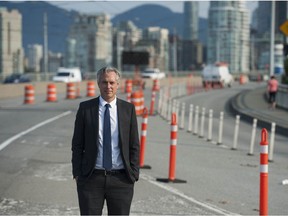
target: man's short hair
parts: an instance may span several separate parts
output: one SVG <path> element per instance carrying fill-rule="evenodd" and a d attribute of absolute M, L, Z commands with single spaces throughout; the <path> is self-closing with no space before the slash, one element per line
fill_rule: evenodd
<path fill-rule="evenodd" d="M 114 67 L 110 66 L 106 66 L 97 71 L 96 77 L 97 79 L 97 83 L 101 82 L 100 81 L 101 76 L 106 73 L 113 72 L 115 72 L 117 76 L 116 80 L 118 81 L 116 82 L 119 82 L 121 75 L 120 71 Z"/>

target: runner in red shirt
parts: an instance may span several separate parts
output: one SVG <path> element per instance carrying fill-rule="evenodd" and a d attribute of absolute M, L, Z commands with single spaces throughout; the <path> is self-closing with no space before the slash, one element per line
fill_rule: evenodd
<path fill-rule="evenodd" d="M 276 78 L 272 75 L 270 80 L 268 81 L 267 90 L 269 94 L 269 101 L 271 104 L 271 108 L 274 109 L 275 109 L 276 105 L 276 96 L 278 89 L 278 82 Z"/>

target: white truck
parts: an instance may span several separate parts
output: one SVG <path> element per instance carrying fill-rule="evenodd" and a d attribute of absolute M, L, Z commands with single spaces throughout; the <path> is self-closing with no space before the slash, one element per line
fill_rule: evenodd
<path fill-rule="evenodd" d="M 229 70 L 227 64 L 223 63 L 216 63 L 214 64 L 205 66 L 202 72 L 202 77 L 203 87 L 206 87 L 211 86 L 212 88 L 218 85 L 218 86 L 223 87 L 227 87 L 225 86 L 231 87 L 232 84 L 234 80 L 232 75 L 229 72 Z"/>
<path fill-rule="evenodd" d="M 54 77 L 53 75 L 53 81 L 56 82 L 66 82 L 64 83 L 73 82 L 80 82 L 82 81 L 82 77 L 81 72 L 79 68 L 69 68 L 59 67 L 57 73 Z"/>

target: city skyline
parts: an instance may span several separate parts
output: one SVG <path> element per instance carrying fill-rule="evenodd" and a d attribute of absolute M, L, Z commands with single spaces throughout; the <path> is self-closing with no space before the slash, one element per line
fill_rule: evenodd
<path fill-rule="evenodd" d="M 52 4 L 61 8 L 69 10 L 74 10 L 85 13 L 97 13 L 106 12 L 112 17 L 139 6 L 146 4 L 154 4 L 164 6 L 168 8 L 174 12 L 183 13 L 184 5 L 184 1 L 149 1 L 151 0 L 143 1 L 121 1 L 117 0 L 112 1 L 108 0 L 104 1 L 99 0 L 89 1 L 75 1 L 46 1 Z M 199 1 L 199 16 L 204 18 L 208 18 L 208 13 L 210 1 Z M 251 18 L 252 12 L 256 9 L 258 5 L 258 1 L 246 1 L 246 6 L 249 10 Z"/>
<path fill-rule="evenodd" d="M 56 11 L 50 12 L 50 17 L 55 18 L 57 12 L 64 14 L 77 14 L 72 24 L 67 23 L 65 27 L 70 26 L 69 35 L 60 42 L 66 41 L 66 50 L 64 55 L 56 55 L 57 53 L 49 53 L 50 49 L 44 44 L 43 52 L 49 57 L 49 61 L 54 66 L 63 64 L 64 58 L 66 62 L 67 56 L 76 56 L 75 66 L 81 66 L 84 71 L 96 71 L 99 65 L 120 63 L 121 67 L 121 56 L 119 51 L 127 49 L 132 50 L 143 50 L 151 53 L 151 58 L 154 58 L 151 65 L 165 71 L 175 69 L 185 70 L 195 68 L 199 68 L 205 63 L 209 64 L 215 62 L 221 61 L 228 62 L 232 73 L 241 71 L 246 73 L 249 69 L 250 65 L 249 59 L 251 42 L 249 36 L 251 26 L 249 24 L 249 10 L 245 5 L 246 1 L 240 0 L 231 2 L 223 1 L 209 1 L 209 18 L 204 22 L 209 22 L 209 28 L 203 27 L 208 30 L 208 44 L 203 44 L 189 31 L 200 32 L 193 21 L 198 20 L 197 11 L 199 1 L 182 2 L 184 11 L 185 19 L 184 25 L 194 27 L 187 30 L 187 37 L 179 37 L 176 46 L 169 35 L 170 30 L 157 26 L 145 26 L 139 27 L 135 25 L 127 23 L 131 32 L 139 32 L 135 36 L 127 39 L 127 27 L 113 25 L 109 12 L 105 10 L 108 13 L 84 12 L 78 14 L 72 11 L 65 11 L 43 2 L 28 3 L 27 7 L 43 5 L 40 8 L 52 8 Z M 133 11 L 121 12 L 119 9 L 118 12 L 127 14 L 132 13 L 135 20 L 139 19 L 143 20 L 148 18 L 153 15 L 159 15 L 166 18 L 160 11 L 164 10 L 171 14 L 174 13 L 159 6 L 144 5 L 138 7 L 134 7 Z M 121 2 L 100 1 L 86 2 L 73 1 L 65 2 L 61 1 L 63 7 L 79 4 L 93 3 L 97 5 L 109 3 L 116 7 L 115 3 Z M 259 7 L 258 14 L 255 15 L 253 20 L 259 22 L 255 17 L 259 19 L 259 11 L 271 16 L 269 9 L 269 2 L 259 2 Z M 23 47 L 20 47 L 11 55 L 12 63 L 19 65 L 17 60 Z M 261 44 L 262 50 L 258 52 L 256 58 L 262 58 L 268 49 Z M 7 10 L 7 22 L 20 26 L 20 22 L 16 24 L 13 17 L 9 22 L 9 15 L 14 13 L 12 9 L 10 14 Z M 171 63 L 171 55 L 176 59 L 177 64 L 173 63 L 174 68 Z M 287 8 L 279 3 L 277 7 L 279 12 L 281 8 Z M 173 25 L 178 27 L 183 24 L 183 18 L 177 25 Z M 151 7 L 159 9 L 158 11 L 147 9 Z M 188 55 L 187 49 L 194 52 Z M 259 34 L 259 39 L 263 40 L 263 36 Z M 71 55 L 65 55 L 69 49 Z M 185 61 L 183 56 L 190 56 Z M 126 17 L 125 20 L 131 20 L 131 17 Z M 14 3 L 10 3 L 10 8 L 14 6 Z M 24 16 L 25 17 L 30 17 L 31 13 Z M 261 6 L 265 6 L 266 10 L 264 11 Z M 104 9 L 98 6 L 99 11 Z M 181 17 L 183 14 L 174 14 Z M 114 26 L 116 31 L 111 31 Z M 19 14 L 19 20 L 23 18 Z M 85 33 L 82 29 L 88 29 Z M 62 19 L 57 18 L 56 22 Z M 180 2 L 170 2 L 175 4 Z M 278 23 L 283 21 L 276 20 Z M 88 66 L 85 69 L 83 65 Z M 151 2 L 155 5 L 156 2 Z"/>

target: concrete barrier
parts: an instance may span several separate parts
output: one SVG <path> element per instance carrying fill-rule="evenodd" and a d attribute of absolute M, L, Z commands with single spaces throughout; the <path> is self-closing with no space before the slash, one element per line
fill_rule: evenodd
<path fill-rule="evenodd" d="M 0 100 L 10 98 L 24 96 L 24 88 L 27 83 L 18 83 L 16 84 L 0 84 Z M 35 90 L 35 95 L 44 94 L 46 94 L 47 89 L 47 85 L 52 82 L 50 81 L 46 81 L 48 82 L 34 82 L 28 83 L 33 85 Z M 66 91 L 66 83 L 55 83 L 57 89 L 57 93 L 65 93 Z M 87 82 L 91 80 L 87 80 L 80 82 L 80 91 L 82 92 L 86 92 L 87 85 Z M 188 78 L 186 77 L 174 77 L 173 80 L 174 83 L 179 83 L 183 82 Z M 170 79 L 166 78 L 159 81 L 161 86 L 165 86 L 169 85 L 169 80 Z M 153 80 L 151 79 L 145 79 L 147 89 L 148 88 L 152 88 L 153 84 Z M 201 82 L 201 77 L 195 77 L 194 75 L 193 79 L 198 82 Z M 121 79 L 121 83 L 122 82 L 126 81 L 123 79 Z M 96 91 L 98 87 L 96 84 Z"/>

